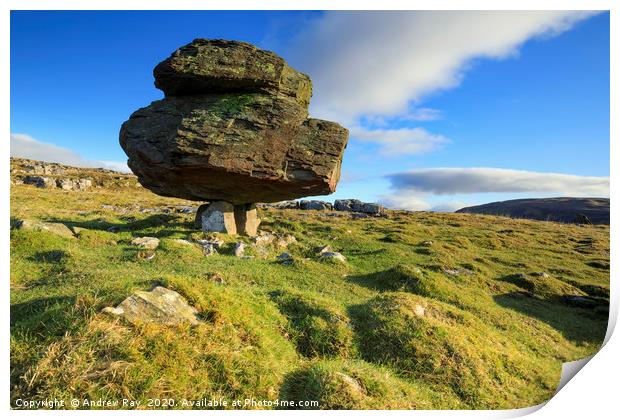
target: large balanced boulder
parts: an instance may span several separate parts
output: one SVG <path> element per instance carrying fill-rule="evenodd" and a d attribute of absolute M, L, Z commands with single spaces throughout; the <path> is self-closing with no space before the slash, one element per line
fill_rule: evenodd
<path fill-rule="evenodd" d="M 309 77 L 289 67 L 283 59 L 271 52 L 261 50 L 250 44 L 236 41 L 198 39 L 174 52 L 171 56 L 154 68 L 155 86 L 165 91 L 165 98 L 135 112 L 121 127 L 120 144 L 129 157 L 128 164 L 143 186 L 160 195 L 209 202 L 225 201 L 234 205 L 245 205 L 258 202 L 274 202 L 307 196 L 323 195 L 333 192 L 339 179 L 341 162 L 349 132 L 337 123 L 309 118 L 307 108 L 312 90 Z"/>

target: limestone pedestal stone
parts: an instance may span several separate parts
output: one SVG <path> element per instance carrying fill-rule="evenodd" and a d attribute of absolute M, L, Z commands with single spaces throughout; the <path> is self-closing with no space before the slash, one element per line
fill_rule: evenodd
<path fill-rule="evenodd" d="M 234 214 L 237 230 L 238 233 L 242 235 L 253 236 L 257 235 L 258 226 L 260 222 L 257 216 L 257 212 L 255 204 L 244 204 L 240 205 L 234 205 Z"/>
<path fill-rule="evenodd" d="M 195 227 L 205 232 L 218 232 L 230 234 L 237 234 L 251 236 L 256 236 L 260 221 L 257 216 L 257 212 L 255 204 L 244 204 L 236 205 L 223 201 L 218 201 L 201 205 L 197 210 L 195 221 Z"/>
<path fill-rule="evenodd" d="M 217 201 L 212 203 L 211 203 L 202 211 L 201 216 L 202 223 L 201 227 L 204 232 L 220 232 L 230 234 L 236 234 L 237 232 L 234 213 L 234 206 L 228 202 L 222 201 Z"/>

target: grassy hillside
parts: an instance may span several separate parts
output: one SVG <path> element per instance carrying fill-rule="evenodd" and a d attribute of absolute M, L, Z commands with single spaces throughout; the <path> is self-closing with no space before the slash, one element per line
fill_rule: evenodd
<path fill-rule="evenodd" d="M 158 197 L 129 181 L 105 183 L 86 191 L 67 191 L 15 184 L 11 188 L 11 218 L 62 223 L 78 231 L 76 237 L 62 237 L 50 231 L 11 230 L 11 399 L 73 398 L 142 400 L 143 405 L 150 398 L 172 398 L 178 409 L 181 399 L 317 400 L 320 408 L 518 408 L 540 403 L 551 397 L 558 383 L 562 363 L 596 353 L 606 332 L 609 285 L 609 227 L 568 225 L 478 215 L 389 212 L 388 217 L 351 219 L 347 213 L 260 209 L 261 229 L 294 235 L 297 241 L 286 249 L 295 259 L 292 265 L 279 264 L 275 257 L 284 250 L 273 247 L 259 253 L 248 238 L 220 236 L 226 243 L 219 255 L 205 256 L 198 246 L 179 244 L 174 238 L 199 239 L 205 235 L 193 229 L 193 215 L 178 210 L 189 202 Z M 104 307 L 117 305 L 133 292 L 160 284 L 177 291 L 199 310 L 203 321 L 196 327 L 133 325 L 101 312 Z M 149 260 L 129 242 L 140 235 L 161 238 L 155 257 Z M 316 257 L 315 247 L 329 245 L 347 258 L 346 263 L 325 262 Z M 598 304 L 591 308 L 568 305 L 564 295 L 592 296 Z M 233 257 L 231 244 L 240 240 L 248 242 L 252 260 Z M 101 172 L 97 177 L 116 177 Z"/>

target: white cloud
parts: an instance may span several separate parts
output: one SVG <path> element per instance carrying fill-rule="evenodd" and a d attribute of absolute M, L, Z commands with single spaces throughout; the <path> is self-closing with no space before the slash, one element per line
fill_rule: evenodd
<path fill-rule="evenodd" d="M 442 111 L 437 109 L 421 107 L 422 108 L 414 108 L 409 111 L 402 119 L 414 121 L 433 121 L 441 119 L 443 115 Z"/>
<path fill-rule="evenodd" d="M 358 126 L 354 126 L 350 131 L 351 138 L 356 140 L 378 144 L 381 155 L 390 156 L 427 153 L 434 150 L 449 141 L 445 136 L 430 133 L 422 128 L 378 129 L 371 130 Z"/>
<path fill-rule="evenodd" d="M 387 195 L 382 195 L 378 196 L 378 202 L 388 208 L 398 210 L 425 211 L 430 210 L 432 206 L 421 197 L 413 195 L 389 194 Z"/>
<path fill-rule="evenodd" d="M 80 167 L 85 167 L 104 168 L 124 172 L 131 172 L 125 162 L 117 161 L 109 161 L 87 160 L 83 158 L 77 153 L 69 149 L 57 146 L 53 144 L 39 141 L 26 134 L 10 133 L 10 156 L 57 163 Z"/>
<path fill-rule="evenodd" d="M 434 205 L 431 209 L 431 211 L 440 212 L 454 212 L 462 208 L 469 206 L 469 204 L 462 201 L 447 201 L 445 202 L 441 202 Z"/>
<path fill-rule="evenodd" d="M 408 193 L 430 193 L 439 195 L 485 193 L 499 193 L 503 192 L 516 193 L 522 192 L 543 193 L 551 192 L 571 196 L 590 196 L 609 197 L 609 177 L 600 177 L 582 176 L 554 173 L 547 173 L 494 168 L 432 168 L 407 171 L 394 174 L 388 176 L 393 189 L 401 194 Z"/>
<path fill-rule="evenodd" d="M 378 202 L 390 209 L 399 210 L 422 211 L 445 212 L 453 212 L 469 205 L 462 201 L 446 201 L 432 204 L 427 201 L 428 195 L 409 191 L 409 192 L 382 195 L 378 196 Z"/>
<path fill-rule="evenodd" d="M 334 120 L 350 126 L 363 116 L 377 115 L 406 116 L 411 106 L 432 92 L 455 87 L 459 84 L 472 60 L 479 58 L 501 59 L 515 55 L 523 42 L 535 37 L 556 35 L 569 29 L 577 22 L 589 16 L 594 12 L 568 11 L 490 11 L 334 12 L 330 11 L 312 22 L 292 42 L 288 56 L 293 65 L 311 76 L 315 88 L 310 112 L 316 117 Z"/>

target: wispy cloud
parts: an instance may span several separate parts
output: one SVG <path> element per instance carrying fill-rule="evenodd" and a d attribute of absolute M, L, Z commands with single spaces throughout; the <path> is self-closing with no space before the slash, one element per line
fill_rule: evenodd
<path fill-rule="evenodd" d="M 565 174 L 536 172 L 495 168 L 431 168 L 406 171 L 387 176 L 391 183 L 391 187 L 401 195 L 406 194 L 426 193 L 442 195 L 485 193 L 520 193 L 524 192 L 539 193 L 556 193 L 561 195 L 580 196 L 596 196 L 605 197 L 609 196 L 609 177 L 601 177 L 581 176 Z"/>
<path fill-rule="evenodd" d="M 10 156 L 38 160 L 63 164 L 79 167 L 90 167 L 111 169 L 123 172 L 131 172 L 125 162 L 118 161 L 96 160 L 89 160 L 85 159 L 77 153 L 69 149 L 37 140 L 26 134 L 10 133 Z"/>
<path fill-rule="evenodd" d="M 348 125 L 354 124 L 360 117 L 372 115 L 406 116 L 412 106 L 430 93 L 455 87 L 460 83 L 472 60 L 480 58 L 502 59 L 516 55 L 520 46 L 526 41 L 536 37 L 557 35 L 571 28 L 578 22 L 590 16 L 594 12 L 570 11 L 486 11 L 334 12 L 330 11 L 310 23 L 291 44 L 288 57 L 299 69 L 308 73 L 312 78 L 315 92 L 311 106 L 311 113 L 320 118 L 332 119 Z"/>
<path fill-rule="evenodd" d="M 432 207 L 425 199 L 419 196 L 413 195 L 391 194 L 387 194 L 378 196 L 378 201 L 388 208 L 393 209 L 400 210 L 423 211 L 430 210 Z"/>
<path fill-rule="evenodd" d="M 445 201 L 433 204 L 428 201 L 428 195 L 424 194 L 408 192 L 408 193 L 387 194 L 378 196 L 378 202 L 390 209 L 397 210 L 423 211 L 444 212 L 453 212 L 469 205 L 468 203 L 459 200 Z"/>
<path fill-rule="evenodd" d="M 380 153 L 385 156 L 394 156 L 427 153 L 434 150 L 449 142 L 447 138 L 441 135 L 433 134 L 422 128 L 376 129 L 368 129 L 358 126 L 351 128 L 350 133 L 351 138 L 360 141 L 378 144 Z"/>

